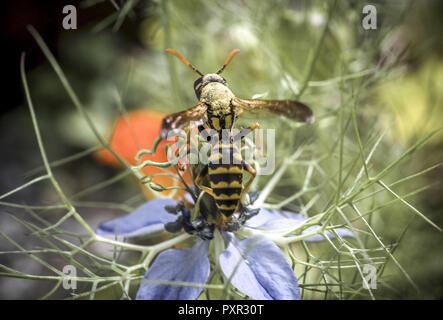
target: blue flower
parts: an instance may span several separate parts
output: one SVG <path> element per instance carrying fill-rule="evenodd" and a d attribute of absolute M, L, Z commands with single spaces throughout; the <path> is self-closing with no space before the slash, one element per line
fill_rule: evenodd
<path fill-rule="evenodd" d="M 175 285 L 155 284 L 149 283 L 149 281 L 180 281 L 189 283 L 202 285 L 206 283 L 210 270 L 210 264 L 208 256 L 209 241 L 199 239 L 191 249 L 184 250 L 174 249 L 169 249 L 160 253 L 152 265 L 148 270 L 143 279 L 137 294 L 136 299 L 141 300 L 192 300 L 197 299 L 203 289 L 200 287 Z"/>
<path fill-rule="evenodd" d="M 192 248 L 183 250 L 175 249 L 167 249 L 159 254 L 144 276 L 138 291 L 136 298 L 142 300 L 146 299 L 185 300 L 197 299 L 201 293 L 210 273 L 210 262 L 208 256 L 211 236 L 205 224 L 190 224 L 189 210 L 181 206 L 181 216 L 172 209 L 178 203 L 168 198 L 161 198 L 147 202 L 131 213 L 100 224 L 96 232 L 101 235 L 114 237 L 118 236 L 128 238 L 152 235 L 161 232 L 175 228 L 175 233 L 180 230 L 173 225 L 181 222 L 186 232 L 199 235 Z M 278 246 L 267 235 L 279 234 L 284 240 L 296 236 L 292 234 L 285 235 L 308 221 L 302 215 L 287 211 L 268 210 L 260 208 L 258 214 L 248 219 L 238 232 L 221 231 L 226 249 L 218 256 L 218 263 L 227 281 L 240 291 L 251 298 L 259 300 L 289 300 L 300 299 L 298 282 L 291 266 Z M 325 240 L 321 234 L 334 238 L 332 233 L 315 233 L 320 225 L 313 225 L 301 231 L 302 241 L 313 242 Z M 337 228 L 333 230 L 342 237 L 353 237 L 352 232 L 344 228 Z M 246 234 L 246 238 L 237 238 Z"/>
<path fill-rule="evenodd" d="M 131 238 L 153 234 L 164 231 L 164 224 L 175 221 L 177 217 L 165 210 L 165 206 L 172 206 L 177 204 L 177 202 L 170 198 L 162 198 L 146 202 L 132 213 L 101 223 L 95 232 L 100 235 L 111 236 L 119 236 L 127 238 Z"/>

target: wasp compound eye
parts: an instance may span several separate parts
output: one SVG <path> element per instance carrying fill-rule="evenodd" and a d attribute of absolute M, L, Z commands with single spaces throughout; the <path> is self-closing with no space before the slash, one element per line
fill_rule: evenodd
<path fill-rule="evenodd" d="M 197 79 L 194 83 L 194 90 L 196 95 L 199 100 L 200 98 L 201 92 L 203 80 L 203 77 L 201 77 Z"/>

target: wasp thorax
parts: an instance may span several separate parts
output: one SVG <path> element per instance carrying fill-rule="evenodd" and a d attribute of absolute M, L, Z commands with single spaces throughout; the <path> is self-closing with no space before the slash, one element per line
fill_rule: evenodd
<path fill-rule="evenodd" d="M 196 92 L 198 89 L 199 93 L 197 95 L 200 101 L 205 103 L 208 107 L 208 108 L 214 115 L 219 116 L 222 114 L 228 114 L 231 112 L 230 107 L 231 101 L 234 96 L 230 89 L 226 85 L 226 81 L 221 77 L 215 74 L 210 74 L 205 76 L 204 75 L 201 85 L 196 87 Z"/>

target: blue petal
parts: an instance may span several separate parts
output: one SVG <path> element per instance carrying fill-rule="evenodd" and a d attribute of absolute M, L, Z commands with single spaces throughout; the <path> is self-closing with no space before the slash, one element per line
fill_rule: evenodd
<path fill-rule="evenodd" d="M 337 228 L 333 230 L 340 236 L 343 237 L 351 237 L 355 238 L 355 236 L 351 230 L 344 228 Z M 309 242 L 316 242 L 323 241 L 325 240 L 323 236 L 324 235 L 318 234 L 304 239 L 304 241 Z M 319 226 L 313 226 L 306 229 L 301 233 L 305 234 L 313 232 L 317 229 L 321 227 Z M 336 238 L 333 234 L 328 231 L 326 231 L 326 235 L 331 239 Z"/>
<path fill-rule="evenodd" d="M 138 300 L 195 300 L 200 294 L 203 288 L 188 286 L 157 284 L 150 284 L 149 281 L 155 280 L 187 282 L 197 284 L 205 284 L 208 278 L 210 270 L 210 263 L 208 257 L 208 253 L 209 241 L 198 240 L 198 242 L 190 249 L 185 250 L 171 249 L 162 252 L 156 259 L 145 275 L 138 291 L 136 298 Z"/>
<path fill-rule="evenodd" d="M 185 200 L 191 204 L 195 204 L 194 200 L 191 195 L 192 194 L 186 193 L 185 193 L 183 197 L 184 197 Z"/>
<path fill-rule="evenodd" d="M 303 221 L 307 219 L 303 215 L 295 213 L 288 211 L 268 210 L 261 207 L 259 213 L 251 218 L 246 222 L 246 226 L 254 228 L 265 224 L 270 221 L 277 219 L 290 219 L 299 221 Z"/>
<path fill-rule="evenodd" d="M 114 237 L 115 235 L 129 238 L 152 234 L 164 230 L 164 224 L 176 220 L 177 216 L 169 213 L 165 210 L 165 206 L 168 205 L 172 206 L 178 204 L 175 200 L 168 198 L 159 198 L 147 202 L 133 212 L 129 214 L 101 223 L 96 230 L 96 233 L 102 235 L 110 236 Z"/>
<path fill-rule="evenodd" d="M 306 219 L 303 215 L 287 211 L 268 210 L 261 208 L 259 213 L 255 216 L 251 218 L 246 222 L 245 226 L 266 231 L 282 232 L 289 231 L 297 227 L 306 221 Z M 355 237 L 351 231 L 345 228 L 338 228 L 334 230 L 342 237 Z M 325 240 L 323 236 L 318 234 L 304 239 L 304 241 L 311 242 L 317 242 Z M 301 233 L 306 234 L 313 232 L 321 226 L 310 226 Z M 336 238 L 333 234 L 327 231 L 326 232 L 327 236 L 331 239 Z M 291 237 L 295 235 L 290 235 L 287 237 Z"/>
<path fill-rule="evenodd" d="M 303 224 L 304 220 L 298 220 L 283 218 L 276 218 L 267 221 L 256 227 L 254 228 L 261 230 L 279 232 L 288 232 L 302 224 Z M 249 228 L 249 224 L 245 224 L 248 226 Z"/>
<path fill-rule="evenodd" d="M 250 297 L 257 300 L 296 300 L 300 299 L 300 294 L 297 279 L 291 267 L 283 254 L 280 250 L 272 241 L 260 236 L 255 236 L 240 240 L 234 236 L 227 234 L 229 242 L 227 249 L 221 254 L 219 259 L 221 268 L 223 272 L 228 279 L 233 275 L 230 281 L 235 287 Z"/>

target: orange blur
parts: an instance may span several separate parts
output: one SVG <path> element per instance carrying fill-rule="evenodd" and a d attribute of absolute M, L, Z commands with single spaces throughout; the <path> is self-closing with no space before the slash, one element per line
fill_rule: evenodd
<path fill-rule="evenodd" d="M 141 109 L 128 112 L 127 117 L 119 116 L 115 124 L 110 141 L 110 147 L 131 166 L 136 164 L 135 156 L 141 149 L 150 149 L 160 132 L 162 119 L 166 115 L 157 111 Z M 121 167 L 119 162 L 107 149 L 103 148 L 96 151 L 94 155 L 101 163 L 112 166 Z M 165 148 L 168 142 L 163 139 L 160 143 L 154 155 L 146 155 L 142 156 L 141 161 L 150 160 L 158 162 L 166 162 L 167 158 Z M 167 172 L 175 174 L 174 168 L 162 169 L 152 166 L 147 166 L 141 170 L 145 176 L 163 172 Z M 175 179 L 167 176 L 155 176 L 152 181 L 166 187 L 170 187 L 174 185 Z M 139 184 L 148 200 L 154 198 L 152 193 L 145 185 Z M 185 181 L 189 184 L 192 182 L 188 172 L 183 175 Z M 179 198 L 186 192 L 181 190 L 175 198 Z M 171 191 L 163 191 L 161 194 L 167 196 Z M 183 186 L 180 182 L 179 186 Z"/>

